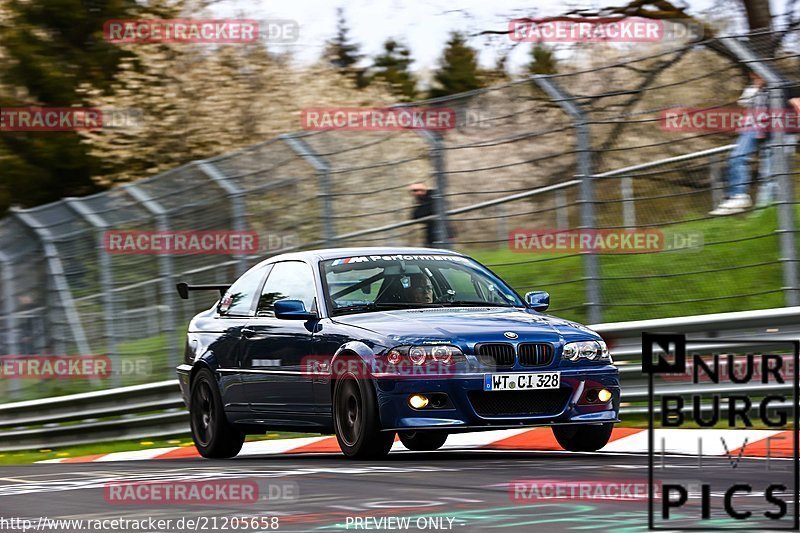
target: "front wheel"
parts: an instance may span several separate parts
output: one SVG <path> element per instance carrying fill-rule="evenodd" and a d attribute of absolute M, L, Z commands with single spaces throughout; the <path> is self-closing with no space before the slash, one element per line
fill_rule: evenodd
<path fill-rule="evenodd" d="M 412 451 L 432 451 L 441 448 L 444 444 L 448 437 L 448 433 L 440 431 L 414 431 L 410 432 L 403 432 L 399 433 L 400 440 L 405 447 Z"/>
<path fill-rule="evenodd" d="M 591 452 L 596 451 L 602 448 L 609 442 L 613 428 L 613 423 L 605 423 L 607 424 L 553 426 L 552 430 L 557 441 L 561 447 L 568 451 L 586 451 Z"/>
<path fill-rule="evenodd" d="M 333 396 L 333 418 L 336 437 L 342 451 L 348 458 L 361 459 L 375 459 L 385 457 L 389 452 L 394 440 L 394 432 L 382 432 L 378 415 L 376 395 L 371 383 L 357 378 L 350 372 L 338 377 L 334 387 Z"/>
<path fill-rule="evenodd" d="M 227 421 L 218 387 L 213 374 L 210 370 L 203 368 L 196 374 L 191 386 L 189 408 L 192 437 L 197 450 L 203 457 L 217 459 L 235 457 L 242 448 L 246 435 Z"/>

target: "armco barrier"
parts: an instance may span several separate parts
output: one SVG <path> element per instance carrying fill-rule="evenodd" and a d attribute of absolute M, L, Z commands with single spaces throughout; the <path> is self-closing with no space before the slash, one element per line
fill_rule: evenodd
<path fill-rule="evenodd" d="M 0 405 L 0 451 L 58 447 L 109 441 L 188 434 L 188 415 L 184 407 L 176 379 L 149 384 Z M 641 402 L 647 399 L 646 379 L 641 370 L 641 335 L 642 331 L 686 333 L 689 339 L 696 338 L 733 340 L 737 338 L 768 341 L 800 339 L 800 306 L 762 310 L 615 323 L 598 324 L 591 327 L 608 341 L 621 372 L 623 387 L 623 415 L 647 412 L 642 406 L 626 406 L 631 402 Z M 789 386 L 780 387 L 751 385 L 747 390 L 756 394 L 768 391 L 789 390 Z M 678 393 L 688 391 L 685 383 L 662 390 Z M 711 349 L 733 346 L 729 341 L 724 344 L 711 343 L 704 347 Z"/>

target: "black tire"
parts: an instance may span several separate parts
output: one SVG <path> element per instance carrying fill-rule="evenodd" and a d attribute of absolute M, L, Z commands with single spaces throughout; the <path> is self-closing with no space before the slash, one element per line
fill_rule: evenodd
<path fill-rule="evenodd" d="M 218 386 L 213 374 L 210 370 L 203 368 L 197 372 L 192 382 L 189 406 L 192 437 L 196 448 L 203 457 L 211 459 L 231 458 L 237 455 L 241 449 L 246 435 L 227 421 Z"/>
<path fill-rule="evenodd" d="M 560 446 L 568 451 L 578 451 L 591 452 L 596 451 L 602 448 L 609 442 L 613 428 L 613 423 L 605 423 L 607 424 L 553 426 L 552 429 L 555 437 Z"/>
<path fill-rule="evenodd" d="M 348 458 L 357 459 L 379 459 L 388 455 L 394 441 L 394 432 L 382 432 L 377 409 L 377 400 L 373 385 L 367 380 L 359 379 L 350 371 L 337 377 L 333 392 L 332 410 L 335 434 L 341 450 Z"/>
<path fill-rule="evenodd" d="M 414 431 L 410 432 L 400 432 L 399 435 L 400 440 L 405 447 L 413 451 L 432 451 L 441 448 L 444 444 L 448 437 L 448 433 L 441 431 Z"/>

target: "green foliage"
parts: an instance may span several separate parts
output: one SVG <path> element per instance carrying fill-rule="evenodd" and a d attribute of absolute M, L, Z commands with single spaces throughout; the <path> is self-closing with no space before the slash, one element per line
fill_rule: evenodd
<path fill-rule="evenodd" d="M 359 88 L 367 86 L 369 82 L 365 75 L 364 69 L 360 68 L 356 66 L 363 56 L 359 53 L 359 45 L 351 41 L 349 35 L 350 30 L 347 24 L 342 7 L 337 9 L 337 32 L 335 37 L 328 43 L 326 55 L 331 65 L 343 75 L 354 80 L 355 85 Z"/>
<path fill-rule="evenodd" d="M 84 105 L 78 89 L 84 84 L 107 91 L 120 63 L 127 55 L 125 51 L 103 40 L 103 25 L 107 20 L 131 18 L 141 9 L 135 0 L 117 0 L 89 3 L 79 0 L 53 0 L 46 2 L 11 0 L 4 5 L 0 25 L 0 105 L 7 107 L 47 106 L 64 107 Z M 64 196 L 88 194 L 100 190 L 91 179 L 98 162 L 89 155 L 86 146 L 76 132 L 4 132 L 0 139 L 0 158 L 3 168 L 0 178 L 0 213 L 5 212 L 11 202 L 29 206 L 57 200 Z"/>
<path fill-rule="evenodd" d="M 374 72 L 369 81 L 380 79 L 386 82 L 394 95 L 406 102 L 415 99 L 417 94 L 416 85 L 416 80 L 408 68 L 413 61 L 409 49 L 393 39 L 388 39 L 384 44 L 384 52 L 374 58 L 373 68 Z"/>
<path fill-rule="evenodd" d="M 434 75 L 435 86 L 430 90 L 430 96 L 435 98 L 473 90 L 480 88 L 484 85 L 479 72 L 477 58 L 477 51 L 468 45 L 465 38 L 462 34 L 454 32 L 448 41 L 440 63 L 440 68 Z"/>
<path fill-rule="evenodd" d="M 90 455 L 150 449 L 181 447 L 192 447 L 193 443 L 189 435 L 189 426 L 187 422 L 186 430 L 176 435 L 172 438 L 163 438 L 128 440 L 105 442 L 74 446 L 47 448 L 39 450 L 17 451 L 0 453 L 0 464 L 25 464 L 54 459 L 62 459 L 72 457 L 82 457 Z M 318 436 L 317 434 L 286 432 L 272 432 L 264 435 L 248 435 L 247 442 L 266 440 L 296 438 L 301 437 Z"/>
<path fill-rule="evenodd" d="M 608 278 L 601 282 L 602 301 L 607 305 L 603 311 L 603 322 L 612 322 L 779 307 L 784 305 L 781 291 L 759 294 L 781 288 L 781 279 L 777 234 L 771 233 L 777 226 L 775 207 L 770 207 L 748 215 L 724 217 L 672 225 L 663 230 L 668 231 L 700 232 L 703 236 L 703 249 L 639 254 L 601 254 L 599 258 L 601 277 Z M 579 255 L 540 253 L 523 254 L 509 250 L 473 250 L 464 251 L 492 269 L 520 293 L 535 290 L 548 290 L 551 294 L 552 314 L 586 323 L 586 298 L 582 259 Z M 734 269 L 725 268 L 746 263 L 769 263 L 759 267 Z M 769 233 L 769 237 L 745 239 L 741 242 L 727 242 L 734 237 L 753 237 Z M 753 296 L 730 297 L 749 294 Z"/>
<path fill-rule="evenodd" d="M 531 49 L 530 55 L 531 59 L 527 67 L 529 74 L 534 75 L 538 74 L 545 75 L 556 74 L 558 70 L 557 61 L 553 50 L 545 45 L 537 42 Z"/>

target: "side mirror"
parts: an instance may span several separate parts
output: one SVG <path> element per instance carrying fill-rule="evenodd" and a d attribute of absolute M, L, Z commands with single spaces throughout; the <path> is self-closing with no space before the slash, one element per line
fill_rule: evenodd
<path fill-rule="evenodd" d="M 532 291 L 525 294 L 525 300 L 528 306 L 529 307 L 537 311 L 544 311 L 550 306 L 550 296 L 548 292 L 544 291 Z"/>
<path fill-rule="evenodd" d="M 294 320 L 308 320 L 317 319 L 317 314 L 306 310 L 304 304 L 301 300 L 283 299 L 285 300 L 279 300 L 274 303 L 274 309 L 275 317 L 279 319 Z"/>

